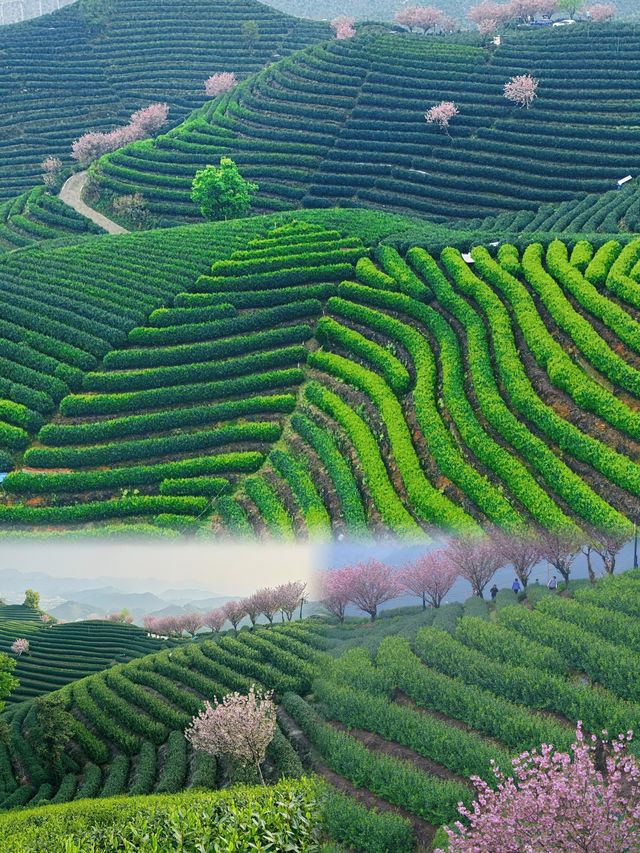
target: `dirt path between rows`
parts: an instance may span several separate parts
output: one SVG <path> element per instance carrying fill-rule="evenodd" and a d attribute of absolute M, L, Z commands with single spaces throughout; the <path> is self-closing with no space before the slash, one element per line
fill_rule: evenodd
<path fill-rule="evenodd" d="M 91 220 L 100 227 L 110 234 L 120 234 L 129 233 L 128 230 L 109 219 L 105 216 L 89 207 L 82 199 L 82 194 L 88 178 L 88 171 L 84 171 L 73 174 L 65 183 L 59 194 L 60 199 L 80 214 Z"/>

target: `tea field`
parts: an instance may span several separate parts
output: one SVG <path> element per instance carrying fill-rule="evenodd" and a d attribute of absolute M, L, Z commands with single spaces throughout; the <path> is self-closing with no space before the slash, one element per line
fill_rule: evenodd
<path fill-rule="evenodd" d="M 617 179 L 639 173 L 638 142 L 640 131 L 634 105 L 638 61 L 637 32 L 633 25 L 612 24 L 600 27 L 580 25 L 541 32 L 506 32 L 499 47 L 482 45 L 473 34 L 436 38 L 396 33 L 364 33 L 357 38 L 322 43 L 284 59 L 242 83 L 234 91 L 206 104 L 177 128 L 152 141 L 135 143 L 103 158 L 95 171 L 104 196 L 141 191 L 151 211 L 167 223 L 197 218 L 197 211 L 190 199 L 190 184 L 196 170 L 225 154 L 236 160 L 244 176 L 258 183 L 257 207 L 263 212 L 301 207 L 366 206 L 419 215 L 436 222 L 470 220 L 526 210 L 616 188 Z M 530 109 L 510 106 L 502 94 L 505 81 L 518 74 L 530 74 L 539 80 L 538 96 Z M 442 101 L 453 101 L 459 109 L 448 134 L 424 121 L 425 110 Z"/>
<path fill-rule="evenodd" d="M 176 4 L 167 0 L 152 4 L 146 0 L 115 0 L 103 3 L 84 0 L 48 15 L 18 24 L 0 27 L 0 54 L 3 71 L 0 82 L 0 200 L 12 198 L 40 183 L 41 163 L 47 156 L 57 156 L 70 166 L 71 143 L 87 131 L 105 131 L 126 123 L 131 112 L 159 101 L 170 104 L 169 121 L 175 125 L 206 100 L 203 82 L 216 71 L 233 71 L 243 77 L 261 69 L 267 63 L 329 36 L 328 24 L 298 20 L 252 0 L 202 2 L 197 0 Z M 257 27 L 257 37 L 248 41 L 242 26 L 248 23 Z"/>
<path fill-rule="evenodd" d="M 327 537 L 387 532 L 423 537 L 435 528 L 463 532 L 494 524 L 517 532 L 534 522 L 550 529 L 596 527 L 630 530 L 640 496 L 639 438 L 640 242 L 602 238 L 601 246 L 585 240 L 505 243 L 496 249 L 406 248 L 399 222 L 378 214 L 326 212 L 275 227 L 269 217 L 248 219 L 257 235 L 247 240 L 246 225 L 203 226 L 108 238 L 47 253 L 53 260 L 80 263 L 91 282 L 67 308 L 58 300 L 45 324 L 49 334 L 34 333 L 28 368 L 19 366 L 8 341 L 6 363 L 24 382 L 10 385 L 5 441 L 16 468 L 5 478 L 0 520 L 5 528 L 45 528 L 126 521 L 215 535 Z M 96 300 L 96 283 L 86 259 L 98 266 L 112 246 L 122 246 L 100 296 L 107 300 L 103 323 L 85 316 Z M 142 240 L 148 249 L 136 293 L 134 249 Z M 37 267 L 37 252 L 13 257 L 8 269 Z M 422 231 L 422 242 L 438 247 L 443 233 Z M 25 322 L 18 295 L 3 310 L 15 304 L 14 322 Z M 113 279 L 127 275 L 126 295 Z M 145 274 L 154 262 L 158 270 L 151 283 Z M 86 299 L 80 325 L 74 309 Z"/>
<path fill-rule="evenodd" d="M 511 756 L 547 741 L 564 750 L 571 744 L 578 719 L 589 732 L 637 730 L 640 713 L 640 638 L 636 624 L 640 609 L 640 575 L 632 571 L 558 595 L 532 586 L 524 606 L 505 591 L 494 605 L 473 597 L 463 604 L 383 614 L 374 624 L 351 620 L 341 626 L 318 618 L 199 640 L 143 657 L 73 682 L 58 692 L 75 719 L 74 736 L 58 767 L 44 767 L 33 748 L 39 735 L 32 701 L 19 702 L 3 712 L 11 730 L 8 745 L 0 747 L 2 809 L 86 800 L 64 811 L 18 812 L 0 822 L 0 833 L 26 832 L 48 814 L 55 827 L 64 814 L 81 823 L 95 807 L 98 824 L 114 819 L 108 797 L 120 794 L 170 794 L 189 788 L 223 786 L 228 768 L 191 751 L 181 731 L 204 699 L 234 689 L 246 692 L 251 682 L 269 686 L 277 692 L 279 729 L 263 767 L 270 780 L 313 772 L 331 787 L 334 799 L 324 815 L 325 829 L 339 844 L 362 851 L 427 851 L 442 840 L 437 828 L 456 818 L 458 801 L 471 801 L 470 775 L 489 779 L 491 759 L 508 769 Z M 123 809 L 166 807 L 170 800 L 123 801 Z"/>

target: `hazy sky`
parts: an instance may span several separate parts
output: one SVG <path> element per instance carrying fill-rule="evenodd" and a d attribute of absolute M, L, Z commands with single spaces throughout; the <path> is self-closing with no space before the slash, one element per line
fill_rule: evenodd
<path fill-rule="evenodd" d="M 290 580 L 308 580 L 314 563 L 313 550 L 309 545 L 249 544 L 209 544 L 174 542 L 151 543 L 85 542 L 64 543 L 47 541 L 40 543 L 0 543 L 0 568 L 44 572 L 55 577 L 91 578 L 106 577 L 116 584 L 118 579 L 149 581 L 147 589 L 195 587 L 223 595 L 245 595 L 264 585 L 272 586 Z"/>

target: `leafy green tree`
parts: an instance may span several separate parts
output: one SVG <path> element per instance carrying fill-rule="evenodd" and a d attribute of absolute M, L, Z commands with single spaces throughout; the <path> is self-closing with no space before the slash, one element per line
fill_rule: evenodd
<path fill-rule="evenodd" d="M 35 715 L 38 732 L 37 738 L 33 738 L 33 746 L 42 764 L 56 774 L 60 773 L 59 762 L 61 757 L 75 730 L 75 719 L 65 708 L 64 699 L 54 694 L 40 697 L 35 700 Z"/>
<path fill-rule="evenodd" d="M 227 157 L 222 157 L 218 167 L 209 165 L 205 168 L 197 172 L 193 180 L 191 198 L 199 207 L 203 217 L 209 220 L 224 220 L 237 218 L 246 215 L 250 210 L 253 196 L 258 189 L 258 185 L 245 180 L 240 174 L 234 161 Z"/>
<path fill-rule="evenodd" d="M 5 702 L 1 701 L 6 697 L 17 687 L 19 683 L 12 673 L 16 665 L 16 660 L 5 653 L 0 653 L 0 712 L 5 706 Z M 0 740 L 4 739 L 6 732 L 2 721 L 0 721 Z"/>
<path fill-rule="evenodd" d="M 32 589 L 27 589 L 25 592 L 24 606 L 39 610 L 40 606 L 40 594 L 36 591 Z"/>

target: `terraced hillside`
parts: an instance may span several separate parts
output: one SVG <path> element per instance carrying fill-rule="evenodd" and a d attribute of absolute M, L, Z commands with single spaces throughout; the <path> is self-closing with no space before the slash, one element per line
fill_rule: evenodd
<path fill-rule="evenodd" d="M 571 234 L 622 233 L 637 233 L 640 229 L 640 195 L 636 182 L 621 190 L 616 189 L 600 194 L 587 194 L 581 198 L 560 203 L 543 205 L 536 211 L 523 210 L 515 215 L 511 212 L 469 222 L 468 225 L 495 235 L 526 235 L 540 233 Z"/>
<path fill-rule="evenodd" d="M 209 268 L 213 259 L 225 255 L 240 241 L 244 242 L 254 227 L 259 231 L 265 224 L 232 224 L 214 235 L 208 227 L 189 230 L 189 240 L 185 244 L 183 229 L 105 239 L 75 247 L 43 249 L 0 256 L 0 440 L 2 470 L 10 470 L 13 464 L 12 455 L 24 448 L 69 391 L 81 388 L 85 372 L 95 369 L 110 349 L 126 342 L 128 332 L 147 317 L 150 312 L 166 304 L 184 285 Z"/>
<path fill-rule="evenodd" d="M 12 619 L 3 612 L 19 608 L 1 607 L 0 612 L 0 650 L 9 653 L 12 642 L 20 636 L 29 640 L 29 651 L 19 656 L 14 674 L 19 680 L 19 686 L 9 697 L 9 702 L 18 703 L 58 689 L 71 682 L 88 675 L 177 644 L 176 641 L 162 641 L 151 637 L 142 629 L 134 626 L 103 621 L 86 621 L 56 625 L 43 625 L 38 616 L 36 621 L 27 621 L 25 615 L 17 612 Z"/>
<path fill-rule="evenodd" d="M 32 190 L 24 193 L 17 197 L 0 204 L 0 252 L 33 245 L 44 240 L 60 240 L 68 237 L 73 240 L 79 236 L 90 234 L 103 233 L 101 229 L 86 218 L 80 215 L 55 196 L 45 191 L 44 187 L 37 187 Z"/>
<path fill-rule="evenodd" d="M 492 779 L 491 760 L 510 771 L 510 757 L 546 742 L 566 751 L 575 738 L 575 725 L 579 719 L 590 732 L 635 730 L 640 712 L 637 675 L 640 665 L 634 620 L 640 611 L 638 573 L 575 593 L 575 598 L 543 597 L 534 609 L 508 605 L 494 614 L 466 615 L 460 605 L 427 612 L 412 619 L 381 620 L 373 637 L 354 627 L 334 630 L 329 636 L 345 639 L 353 646 L 313 683 L 313 702 L 291 693 L 282 700 L 281 719 L 302 751 L 309 751 L 316 770 L 360 801 L 404 817 L 414 839 L 389 849 L 430 850 L 438 826 L 457 820 L 457 803 L 473 800 L 469 775 Z M 362 843 L 361 850 L 381 849 Z"/>
<path fill-rule="evenodd" d="M 627 529 L 638 516 L 640 425 L 640 301 L 638 297 L 640 242 L 606 241 L 597 251 L 591 243 L 501 246 L 494 258 L 485 248 L 473 249 L 473 258 L 448 247 L 436 258 L 418 246 L 403 256 L 389 245 L 370 251 L 361 240 L 317 224 L 293 222 L 256 237 L 175 296 L 170 308 L 159 308 L 87 370 L 24 455 L 22 466 L 3 481 L 8 496 L 0 507 L 2 525 L 32 527 L 154 519 L 156 524 L 232 535 L 323 536 L 370 531 L 423 535 L 430 529 L 473 530 L 489 522 L 516 531 L 535 521 L 548 529 L 587 526 Z"/>
<path fill-rule="evenodd" d="M 246 176 L 261 185 L 256 204 L 263 211 L 307 206 L 374 206 L 401 212 L 410 211 L 436 221 L 483 218 L 503 212 L 534 211 L 544 203 L 560 203 L 585 193 L 601 193 L 614 188 L 619 177 L 639 172 L 638 143 L 640 131 L 634 106 L 639 58 L 637 30 L 631 25 L 576 26 L 547 32 L 514 32 L 505 36 L 500 47 L 482 47 L 474 36 L 439 38 L 395 34 L 371 35 L 318 45 L 278 63 L 245 82 L 232 93 L 208 104 L 180 127 L 156 140 L 132 145 L 102 159 L 97 173 L 105 194 L 143 192 L 150 209 L 170 222 L 198 216 L 188 194 L 195 170 L 227 153 L 232 156 Z M 503 96 L 503 85 L 512 75 L 530 73 L 540 80 L 537 100 L 530 110 L 511 107 Z M 443 100 L 453 100 L 461 111 L 451 124 L 451 137 L 423 120 L 426 109 Z"/>
<path fill-rule="evenodd" d="M 353 851 L 430 851 L 439 826 L 456 818 L 458 802 L 472 800 L 471 774 L 489 779 L 491 759 L 507 769 L 511 756 L 546 742 L 567 750 L 579 719 L 588 732 L 637 730 L 640 714 L 640 645 L 636 623 L 640 610 L 640 578 L 637 571 L 600 581 L 596 586 L 576 586 L 568 598 L 539 588 L 525 607 L 507 601 L 489 604 L 477 598 L 435 609 L 383 616 L 373 624 L 332 625 L 315 619 L 221 636 L 143 658 L 71 684 L 60 692 L 76 721 L 76 732 L 58 768 L 43 767 L 33 748 L 38 736 L 33 703 L 24 701 L 5 712 L 11 734 L 8 746 L 0 746 L 2 809 L 118 794 L 165 793 L 198 786 L 216 788 L 227 780 L 225 765 L 193 755 L 181 731 L 205 699 L 236 688 L 244 693 L 254 681 L 275 688 L 280 725 L 264 766 L 270 780 L 311 769 L 346 797 L 331 827 L 333 837 Z"/>
<path fill-rule="evenodd" d="M 0 199 L 10 199 L 39 183 L 42 159 L 53 154 L 69 165 L 72 141 L 90 130 L 106 130 L 125 123 L 134 110 L 162 100 L 170 105 L 170 122 L 176 124 L 204 101 L 204 80 L 217 71 L 234 71 L 242 76 L 258 71 L 267 63 L 329 36 L 328 25 L 294 19 L 254 0 L 223 0 L 150 3 L 146 0 L 111 0 L 107 3 L 84 0 L 41 18 L 0 28 L 0 53 L 3 71 L 0 81 Z M 249 40 L 242 27 L 252 21 L 258 26 L 258 40 Z"/>
<path fill-rule="evenodd" d="M 316 631 L 294 625 L 256 633 L 243 632 L 236 638 L 228 636 L 149 655 L 132 662 L 73 682 L 59 692 L 76 719 L 76 732 L 57 769 L 62 775 L 55 783 L 51 769 L 42 765 L 33 748 L 38 736 L 33 702 L 22 702 L 5 711 L 11 733 L 9 747 L 0 747 L 0 807 L 6 809 L 14 806 L 120 794 L 172 793 L 187 787 L 217 787 L 225 780 L 225 769 L 201 753 L 195 757 L 182 732 L 205 700 L 236 690 L 246 693 L 255 682 L 275 689 L 280 694 L 290 690 L 307 693 L 317 653 L 311 644 Z M 278 733 L 268 753 L 267 778 L 300 774 L 300 762 L 282 734 Z M 26 784 L 18 780 L 26 775 Z"/>

